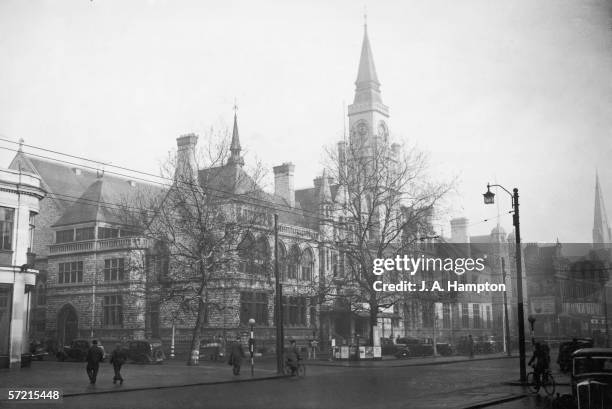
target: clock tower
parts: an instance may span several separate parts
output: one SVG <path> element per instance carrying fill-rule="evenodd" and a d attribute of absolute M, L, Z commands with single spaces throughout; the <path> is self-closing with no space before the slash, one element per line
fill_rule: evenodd
<path fill-rule="evenodd" d="M 364 34 L 357 78 L 355 84 L 356 86 L 354 100 L 352 104 L 348 106 L 348 112 L 350 136 L 350 143 L 359 146 L 367 146 L 373 143 L 380 142 L 387 143 L 389 134 L 387 122 L 389 115 L 387 106 L 382 103 L 380 88 L 368 35 L 366 22 L 364 25 Z"/>

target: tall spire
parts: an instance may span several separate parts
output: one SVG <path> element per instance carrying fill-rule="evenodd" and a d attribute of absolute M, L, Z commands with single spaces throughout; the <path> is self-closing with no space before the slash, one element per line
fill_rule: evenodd
<path fill-rule="evenodd" d="M 236 164 L 242 166 L 244 165 L 244 160 L 241 155 L 241 147 L 239 139 L 239 135 L 237 121 L 237 106 L 235 103 L 234 108 L 234 122 L 233 127 L 232 138 L 230 148 L 230 152 L 231 154 L 228 160 L 228 164 Z"/>
<path fill-rule="evenodd" d="M 365 104 L 370 106 L 374 105 L 385 114 L 387 114 L 387 108 L 382 105 L 382 100 L 380 92 L 380 83 L 378 79 L 371 46 L 369 40 L 368 31 L 367 18 L 364 14 L 364 31 L 357 78 L 355 82 L 355 95 L 353 104 L 357 104 L 361 105 Z"/>
<path fill-rule="evenodd" d="M 594 248 L 609 248 L 612 243 L 612 233 L 608 223 L 603 197 L 599 181 L 598 173 L 596 172 L 595 196 L 594 211 L 593 240 Z"/>
<path fill-rule="evenodd" d="M 325 203 L 329 203 L 333 200 L 332 199 L 331 191 L 327 174 L 326 170 L 324 169 L 323 171 L 321 183 L 318 195 L 319 203 L 321 204 Z"/>

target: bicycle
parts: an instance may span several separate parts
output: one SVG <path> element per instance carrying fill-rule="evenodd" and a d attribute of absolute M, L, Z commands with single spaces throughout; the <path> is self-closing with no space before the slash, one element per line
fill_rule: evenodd
<path fill-rule="evenodd" d="M 555 391 L 555 381 L 550 369 L 546 369 L 541 375 L 541 380 L 536 379 L 534 371 L 528 373 L 527 378 L 528 388 L 530 392 L 535 394 L 539 392 L 540 388 L 543 388 L 545 392 L 548 396 L 553 396 Z"/>
<path fill-rule="evenodd" d="M 306 367 L 302 361 L 298 359 L 297 368 L 295 372 L 298 377 L 304 377 L 306 374 Z M 291 366 L 288 361 L 285 361 L 284 368 L 284 373 L 287 377 L 292 375 L 292 370 Z"/>

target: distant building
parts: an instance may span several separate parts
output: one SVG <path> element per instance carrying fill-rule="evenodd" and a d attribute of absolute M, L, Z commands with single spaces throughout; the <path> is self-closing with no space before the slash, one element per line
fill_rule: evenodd
<path fill-rule="evenodd" d="M 39 203 L 46 193 L 41 187 L 40 179 L 33 174 L 17 170 L 0 169 L 0 334 L 0 367 L 20 368 L 22 354 L 29 352 L 29 322 L 32 291 L 36 282 L 37 271 L 32 264 L 32 254 L 35 218 L 39 211 Z"/>

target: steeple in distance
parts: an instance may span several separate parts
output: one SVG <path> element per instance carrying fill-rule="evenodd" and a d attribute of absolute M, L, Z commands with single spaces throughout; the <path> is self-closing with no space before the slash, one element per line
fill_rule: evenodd
<path fill-rule="evenodd" d="M 237 121 L 237 106 L 235 103 L 234 108 L 234 121 L 233 125 L 232 138 L 230 148 L 230 156 L 228 160 L 228 165 L 235 165 L 244 166 L 244 160 L 241 155 L 241 147 L 239 139 L 239 135 Z"/>
<path fill-rule="evenodd" d="M 608 221 L 598 175 L 596 171 L 595 195 L 594 212 L 594 222 L 592 234 L 593 234 L 593 244 L 594 248 L 610 248 L 612 245 L 612 233 Z"/>

